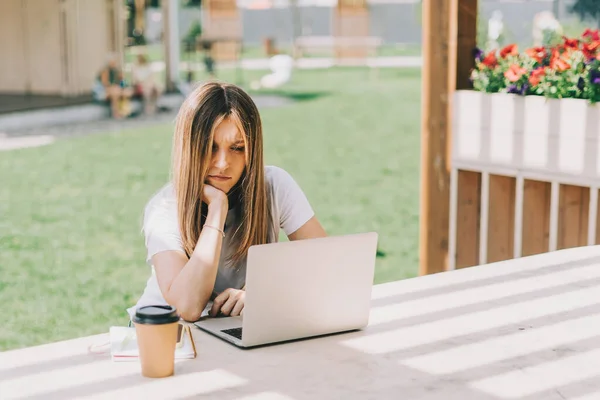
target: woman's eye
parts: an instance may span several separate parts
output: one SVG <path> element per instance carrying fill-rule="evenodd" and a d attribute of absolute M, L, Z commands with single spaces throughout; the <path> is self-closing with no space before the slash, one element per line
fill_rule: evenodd
<path fill-rule="evenodd" d="M 234 146 L 236 147 L 232 147 L 232 150 L 237 152 L 241 152 L 244 151 L 244 147 L 240 146 Z"/>

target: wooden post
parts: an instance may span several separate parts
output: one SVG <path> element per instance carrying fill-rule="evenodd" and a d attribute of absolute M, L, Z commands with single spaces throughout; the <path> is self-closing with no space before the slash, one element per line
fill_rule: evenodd
<path fill-rule="evenodd" d="M 419 271 L 421 275 L 439 272 L 447 270 L 448 258 L 450 162 L 452 114 L 451 101 L 455 89 L 468 87 L 468 77 L 473 64 L 472 50 L 476 45 L 477 13 L 477 0 L 423 0 L 423 36 L 422 105 L 421 172 L 420 221 L 420 266 Z"/>
<path fill-rule="evenodd" d="M 478 0 L 458 0 L 457 33 L 456 81 L 456 89 L 460 90 L 465 89 L 471 89 L 472 85 L 469 78 L 472 70 L 475 65 L 474 62 L 473 51 L 477 44 Z"/>
<path fill-rule="evenodd" d="M 179 39 L 178 12 L 179 2 L 174 0 L 167 0 L 162 1 L 163 21 L 163 41 L 165 52 L 165 83 L 167 91 L 173 91 L 179 81 L 179 64 L 180 56 Z"/>

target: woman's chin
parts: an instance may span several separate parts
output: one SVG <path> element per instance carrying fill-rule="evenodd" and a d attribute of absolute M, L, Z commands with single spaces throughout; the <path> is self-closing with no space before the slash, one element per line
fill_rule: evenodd
<path fill-rule="evenodd" d="M 219 190 L 220 190 L 227 194 L 230 190 L 231 188 L 227 185 L 220 182 L 216 182 L 211 180 L 210 179 L 207 183 L 212 186 Z"/>

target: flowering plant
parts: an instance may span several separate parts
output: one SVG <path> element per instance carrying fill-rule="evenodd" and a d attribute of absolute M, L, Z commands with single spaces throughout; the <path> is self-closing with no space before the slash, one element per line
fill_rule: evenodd
<path fill-rule="evenodd" d="M 600 102 L 600 31 L 587 29 L 580 38 L 570 38 L 564 37 L 561 43 L 557 45 L 528 48 L 525 52 L 518 52 L 517 44 L 510 44 L 499 51 L 495 50 L 485 53 L 479 49 L 474 50 L 475 66 L 470 76 L 475 90 L 491 93 L 510 93 L 522 95 L 537 95 L 549 98 L 576 98 L 587 99 L 592 103 Z"/>

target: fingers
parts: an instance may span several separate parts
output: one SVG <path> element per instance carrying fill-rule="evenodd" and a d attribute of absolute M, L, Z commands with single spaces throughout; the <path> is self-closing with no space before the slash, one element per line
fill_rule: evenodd
<path fill-rule="evenodd" d="M 228 289 L 219 294 L 214 300 L 209 315 L 212 317 L 216 317 L 219 312 L 220 310 L 221 312 L 222 307 L 228 299 L 232 290 Z"/>
<path fill-rule="evenodd" d="M 232 289 L 232 293 L 228 300 L 222 308 L 222 312 L 227 315 L 233 316 L 237 316 L 244 307 L 245 293 L 244 291 Z"/>
<path fill-rule="evenodd" d="M 235 293 L 230 295 L 228 299 L 225 303 L 221 308 L 221 312 L 225 315 L 230 315 L 231 312 L 236 304 L 238 300 L 238 296 Z"/>
<path fill-rule="evenodd" d="M 231 313 L 230 312 L 230 316 L 238 316 L 243 314 L 244 305 L 245 303 L 243 298 L 240 298 L 236 303 Z"/>
<path fill-rule="evenodd" d="M 219 312 L 225 315 L 236 316 L 241 315 L 244 307 L 244 298 L 245 292 L 240 290 L 231 289 L 227 289 L 215 298 L 213 305 L 209 313 L 209 315 L 213 317 L 217 316 Z"/>

